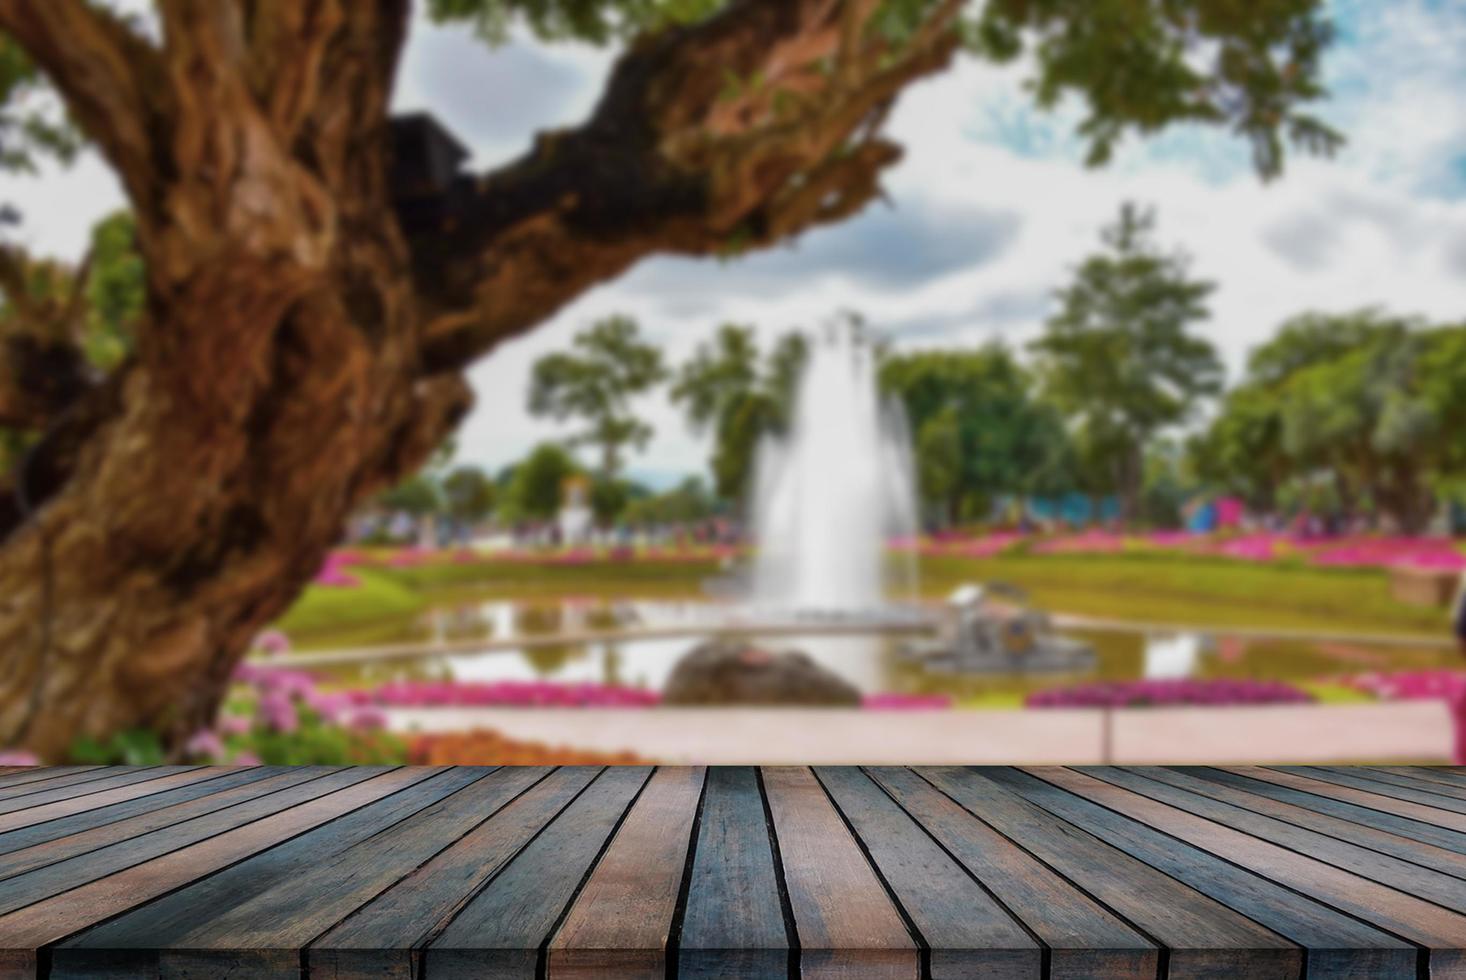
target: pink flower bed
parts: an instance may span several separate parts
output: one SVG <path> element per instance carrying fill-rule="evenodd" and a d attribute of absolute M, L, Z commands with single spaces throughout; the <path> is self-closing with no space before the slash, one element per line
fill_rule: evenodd
<path fill-rule="evenodd" d="M 651 707 L 661 702 L 657 692 L 589 683 L 564 684 L 542 681 L 457 682 L 453 681 L 401 681 L 388 683 L 373 690 L 351 691 L 350 696 L 355 704 L 372 704 L 394 707 Z"/>
<path fill-rule="evenodd" d="M 1112 554 L 1124 551 L 1126 547 L 1126 538 L 1122 535 L 1099 529 L 1092 529 L 1077 534 L 1062 536 L 1043 541 L 1036 545 L 1033 550 L 1036 554 Z"/>
<path fill-rule="evenodd" d="M 1466 671 L 1442 669 L 1400 672 L 1370 672 L 1343 678 L 1343 683 L 1385 700 L 1441 699 L 1446 701 L 1450 709 L 1454 725 L 1453 764 L 1466 766 Z"/>
<path fill-rule="evenodd" d="M 351 552 L 334 551 L 329 553 L 324 564 L 313 580 L 313 584 L 328 587 L 353 588 L 360 586 L 360 579 L 345 570 L 346 566 L 355 563 L 360 557 Z"/>
<path fill-rule="evenodd" d="M 1411 567 L 1447 571 L 1466 571 L 1466 556 L 1451 538 L 1354 538 L 1327 545 L 1314 551 L 1311 561 L 1314 565 L 1342 567 Z"/>
<path fill-rule="evenodd" d="M 1138 707 L 1188 705 L 1222 706 L 1311 702 L 1314 698 L 1308 693 L 1284 682 L 1223 679 L 1178 679 L 1088 683 L 1036 692 L 1025 699 L 1026 706 L 1035 708 Z"/>

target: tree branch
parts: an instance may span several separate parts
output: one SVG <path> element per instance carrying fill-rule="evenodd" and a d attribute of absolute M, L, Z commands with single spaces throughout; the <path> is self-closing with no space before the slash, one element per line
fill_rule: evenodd
<path fill-rule="evenodd" d="M 958 42 L 955 24 L 961 0 L 941 1 L 909 40 L 897 46 L 874 31 L 869 20 L 877 6 L 867 0 L 738 0 L 722 13 L 698 25 L 671 29 L 636 42 L 615 66 L 601 102 L 588 122 L 577 129 L 541 136 L 532 152 L 504 170 L 476 181 L 465 178 L 439 198 L 398 201 L 413 253 L 415 282 L 429 321 L 423 347 L 427 371 L 456 370 L 504 339 L 534 326 L 591 286 L 619 274 L 640 258 L 658 252 L 705 256 L 765 246 L 857 211 L 879 193 L 878 175 L 901 155 L 898 147 L 878 137 L 886 112 L 905 84 L 946 66 Z"/>
<path fill-rule="evenodd" d="M 147 200 L 154 148 L 151 132 L 162 88 L 158 83 L 158 52 L 114 14 L 83 0 L 0 0 L 0 30 L 11 35 L 58 89 L 81 128 L 94 140 L 117 171 L 134 202 Z"/>

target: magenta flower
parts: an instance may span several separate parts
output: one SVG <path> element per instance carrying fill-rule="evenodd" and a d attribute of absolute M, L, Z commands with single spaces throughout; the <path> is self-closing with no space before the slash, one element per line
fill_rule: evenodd
<path fill-rule="evenodd" d="M 288 735 L 299 728 L 299 718 L 293 699 L 282 691 L 269 691 L 261 698 L 259 704 L 259 713 L 267 727 Z"/>
<path fill-rule="evenodd" d="M 215 731 L 205 728 L 198 731 L 188 739 L 185 745 L 185 752 L 191 757 L 213 760 L 222 758 L 226 752 L 221 738 Z"/>
<path fill-rule="evenodd" d="M 258 650 L 267 655 L 272 656 L 290 652 L 291 644 L 288 636 L 283 632 L 277 629 L 269 629 L 262 632 L 256 637 L 253 646 Z"/>
<path fill-rule="evenodd" d="M 29 751 L 20 749 L 0 750 L 0 766 L 15 766 L 20 767 L 41 765 L 39 758 Z"/>
<path fill-rule="evenodd" d="M 261 764 L 261 761 L 257 755 L 247 752 L 243 752 L 238 754 L 231 760 L 231 764 L 239 766 L 257 766 Z"/>
<path fill-rule="evenodd" d="M 224 714 L 218 719 L 217 726 L 219 732 L 224 735 L 241 735 L 246 734 L 252 729 L 252 722 L 250 718 L 244 716 L 229 714 Z"/>

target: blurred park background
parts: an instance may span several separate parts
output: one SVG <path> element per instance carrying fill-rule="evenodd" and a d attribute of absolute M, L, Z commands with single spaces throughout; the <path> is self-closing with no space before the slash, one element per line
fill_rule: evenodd
<path fill-rule="evenodd" d="M 397 13 L 210 22 L 144 3 L 0 3 L 0 201 L 7 202 L 1 263 L 0 741 L 7 761 L 303 763 L 388 762 L 1466 762 L 1466 114 L 1466 15 L 1434 0 L 1211 2 L 594 3 L 434 0 Z M 338 63 L 293 109 L 288 63 L 323 72 L 311 51 Z M 101 84 L 76 65 L 95 60 L 137 71 Z M 874 594 L 812 590 L 868 572 Z M 297 31 L 290 57 L 259 53 Z M 393 47 L 399 65 L 361 56 Z"/>

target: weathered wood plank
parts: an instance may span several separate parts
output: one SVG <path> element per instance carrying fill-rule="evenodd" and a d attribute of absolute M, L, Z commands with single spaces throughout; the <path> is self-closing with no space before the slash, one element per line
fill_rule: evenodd
<path fill-rule="evenodd" d="M 1350 767 L 1320 766 L 1298 770 L 1307 773 L 1319 773 L 1321 778 L 1327 778 L 1325 774 L 1343 775 L 1358 780 L 1381 784 L 1385 788 L 1378 790 L 1386 795 L 1399 795 L 1389 787 L 1410 791 L 1403 798 L 1426 802 L 1430 805 L 1444 805 L 1433 801 L 1437 797 L 1447 797 L 1451 802 L 1444 807 L 1460 812 L 1466 812 L 1466 786 L 1459 786 L 1436 780 L 1423 780 L 1416 777 L 1372 769 Z M 1428 794 L 1423 799 L 1416 794 Z"/>
<path fill-rule="evenodd" d="M 1131 843 L 1103 830 L 1085 830 L 1027 797 L 1023 774 L 1005 769 L 961 769 L 950 767 L 921 768 L 920 773 L 949 796 L 1169 950 L 1169 976 L 1200 978 L 1292 978 L 1298 975 L 1303 959 L 1301 950 L 1292 942 L 1234 910 L 1210 889 L 1198 888 L 1175 878 L 1127 851 Z"/>
<path fill-rule="evenodd" d="M 1074 767 L 1080 772 L 1212 822 L 1242 832 L 1358 875 L 1449 908 L 1466 908 L 1466 881 L 1428 868 L 1222 801 L 1215 800 L 1163 781 L 1149 779 L 1139 773 L 1100 767 Z"/>
<path fill-rule="evenodd" d="M 81 773 L 98 770 L 105 767 L 93 765 L 84 766 L 20 767 L 0 777 L 0 793 L 7 793 L 12 787 L 43 781 L 48 781 Z"/>
<path fill-rule="evenodd" d="M 990 894 L 864 773 L 854 767 L 817 767 L 814 771 L 917 932 L 928 952 L 931 970 L 937 976 L 957 978 L 1039 978 L 1042 974 L 1043 948 Z"/>
<path fill-rule="evenodd" d="M 218 769 L 191 767 L 160 767 L 146 773 L 126 774 L 130 777 L 113 783 L 109 780 L 101 780 L 79 787 L 70 787 L 45 800 L 26 797 L 9 803 L 31 802 L 29 806 L 12 810 L 0 805 L 0 833 L 107 806 L 114 803 L 158 793 L 175 787 L 219 777 Z"/>
<path fill-rule="evenodd" d="M 1133 771 L 1152 779 L 1256 813 L 1268 816 L 1420 865 L 1466 880 L 1466 855 L 1457 852 L 1291 803 L 1282 802 L 1221 783 L 1204 779 L 1185 768 L 1153 767 L 1135 767 Z"/>
<path fill-rule="evenodd" d="M 78 766 L 37 769 L 0 788 L 0 801 L 8 801 L 24 796 L 48 792 L 121 774 L 117 769 L 99 766 Z M 136 772 L 141 770 L 129 769 L 125 772 Z"/>
<path fill-rule="evenodd" d="M 1328 814 L 1355 824 L 1371 827 L 1466 855 L 1466 833 L 1461 832 L 1318 793 L 1297 788 L 1254 776 L 1240 769 L 1199 767 L 1185 770 L 1199 779 L 1230 787 L 1323 814 Z M 1326 792 L 1331 784 L 1313 783 Z"/>
<path fill-rule="evenodd" d="M 1356 804 L 1367 808 L 1410 818 L 1429 825 L 1466 833 L 1466 816 L 1449 810 L 1402 799 L 1392 795 L 1347 785 L 1336 780 L 1327 780 L 1290 770 L 1249 766 L 1227 767 L 1227 771 L 1313 794 Z"/>
<path fill-rule="evenodd" d="M 661 767 L 653 774 L 590 876 L 549 945 L 549 975 L 553 979 L 615 977 L 625 980 L 661 980 L 667 974 L 666 947 L 687 862 L 687 853 L 705 775 L 703 767 Z"/>
<path fill-rule="evenodd" d="M 472 976 L 485 978 L 534 977 L 540 951 L 602 850 L 651 773 L 645 766 L 607 769 L 504 868 L 483 890 L 470 900 L 425 951 L 427 975 Z"/>
<path fill-rule="evenodd" d="M 861 850 L 810 770 L 804 768 L 768 767 L 762 770 L 790 903 L 797 929 L 801 975 L 807 977 L 918 977 L 920 969 L 920 954 L 902 919 Z"/>
<path fill-rule="evenodd" d="M 1050 949 L 1050 977 L 1054 980 L 1083 980 L 1090 977 L 1124 978 L 1131 980 L 1156 977 L 1161 953 L 1153 943 L 1025 851 L 954 802 L 909 768 L 873 767 L 866 770 L 916 821 L 975 876 Z"/>
<path fill-rule="evenodd" d="M 601 772 L 599 767 L 566 767 L 557 769 L 518 798 L 351 915 L 312 944 L 308 952 L 308 964 L 313 976 L 335 978 L 415 978 L 423 976 L 420 947 L 444 928 L 462 906 Z"/>
<path fill-rule="evenodd" d="M 100 878 L 147 862 L 168 853 L 196 844 L 220 833 L 242 827 L 258 819 L 382 774 L 383 770 L 367 771 L 345 769 L 317 780 L 302 783 L 266 797 L 256 798 L 181 824 L 123 840 L 93 851 L 50 863 L 6 880 L 0 891 L 0 914 L 10 913 Z"/>
<path fill-rule="evenodd" d="M 1341 910 L 1431 950 L 1431 969 L 1439 973 L 1466 968 L 1466 915 L 1417 898 L 1336 867 L 1073 770 L 1045 770 L 1045 780 L 1144 823 Z"/>
<path fill-rule="evenodd" d="M 1397 775 L 1406 776 L 1418 781 L 1446 785 L 1459 788 L 1466 788 L 1466 767 L 1438 766 L 1372 766 L 1363 768 L 1376 772 L 1385 772 Z"/>
<path fill-rule="evenodd" d="M 442 770 L 401 768 L 385 771 L 375 766 L 339 772 L 349 784 L 330 793 L 194 843 L 21 908 L 0 916 L 0 973 L 6 970 L 35 970 L 37 948 L 60 941 L 96 923 L 118 915 L 313 828 L 426 779 Z M 336 776 L 328 776 L 306 785 L 316 788 Z M 6 891 L 26 876 L 7 882 Z M 285 790 L 275 796 L 286 796 L 293 791 Z"/>
<path fill-rule="evenodd" d="M 124 975 L 119 965 L 125 963 L 130 975 L 241 975 L 242 970 L 261 975 L 287 975 L 300 969 L 302 947 L 459 837 L 533 783 L 545 770 L 457 767 L 358 810 L 63 944 L 53 953 L 53 970 L 94 969 L 104 961 L 112 975 Z M 212 910 L 207 918 L 197 916 L 198 907 Z"/>
<path fill-rule="evenodd" d="M 698 839 L 694 852 L 678 952 L 678 976 L 684 980 L 711 980 L 732 976 L 754 980 L 783 980 L 788 974 L 790 953 L 768 825 L 756 771 L 750 767 L 716 767 L 708 770 Z"/>
<path fill-rule="evenodd" d="M 82 823 L 71 827 L 72 821 L 84 821 L 102 811 L 93 811 L 13 831 L 0 838 L 8 846 L 0 859 L 0 881 L 112 845 L 142 837 L 160 828 L 167 827 L 339 771 L 341 767 L 261 767 L 256 770 L 241 770 L 221 777 L 222 786 L 210 792 L 203 792 L 209 784 L 197 784 L 168 793 L 191 793 L 178 802 L 99 824 Z M 115 869 L 118 851 L 101 859 Z M 164 838 L 154 838 L 161 845 Z"/>
<path fill-rule="evenodd" d="M 120 802 L 0 833 L 0 856 L 81 832 L 99 829 L 147 813 L 165 810 L 177 803 L 220 793 L 235 786 L 263 780 L 305 767 L 261 767 L 205 769 L 197 780 L 184 779 L 173 788 L 144 792 L 148 787 L 136 787 L 138 795 Z M 320 775 L 333 770 L 323 767 L 317 767 Z"/>

